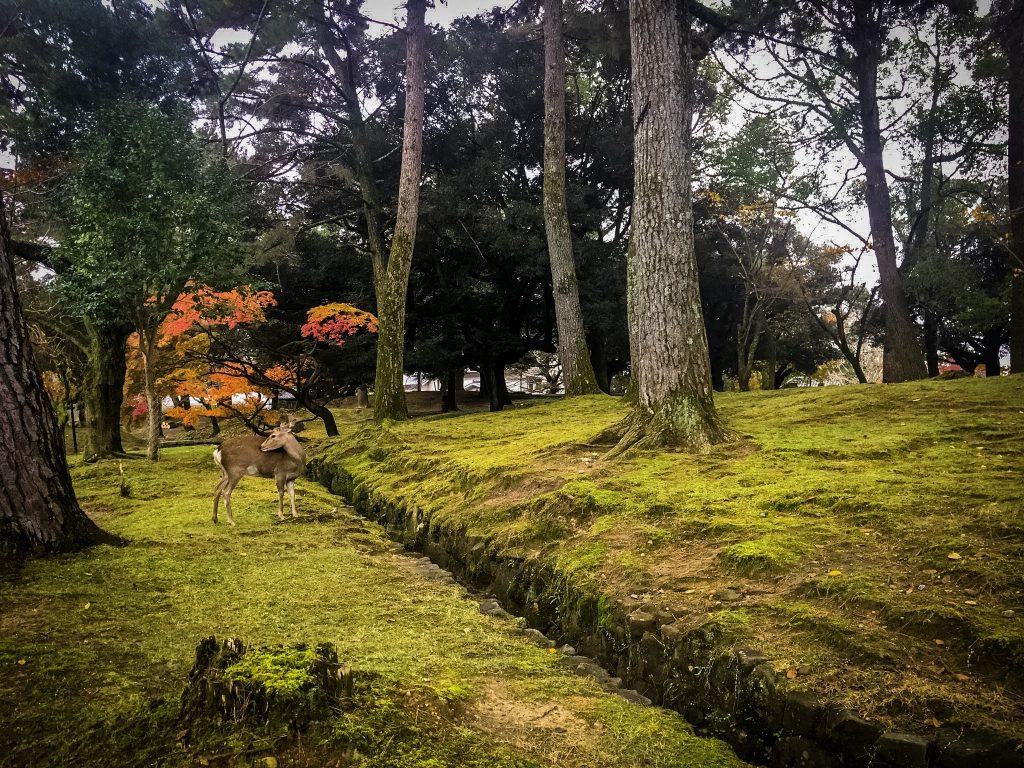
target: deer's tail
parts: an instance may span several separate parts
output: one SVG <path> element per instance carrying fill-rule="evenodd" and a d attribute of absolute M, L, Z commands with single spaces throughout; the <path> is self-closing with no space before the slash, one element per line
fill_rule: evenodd
<path fill-rule="evenodd" d="M 213 458 L 216 464 L 223 470 L 222 456 L 221 451 L 221 447 L 217 446 L 213 452 Z"/>

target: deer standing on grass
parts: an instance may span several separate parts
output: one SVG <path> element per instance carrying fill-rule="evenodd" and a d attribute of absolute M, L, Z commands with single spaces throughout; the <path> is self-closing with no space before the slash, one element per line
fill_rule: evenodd
<path fill-rule="evenodd" d="M 243 436 L 227 440 L 214 450 L 213 458 L 222 471 L 222 476 L 215 490 L 213 514 L 213 522 L 218 523 L 218 508 L 220 497 L 224 496 L 228 524 L 234 525 L 231 504 L 231 494 L 242 477 L 249 475 L 275 479 L 277 485 L 279 504 L 278 520 L 284 520 L 284 491 L 288 490 L 293 518 L 298 516 L 295 504 L 295 480 L 305 473 L 305 453 L 292 431 L 292 423 L 287 421 L 280 424 L 265 438 L 255 435 Z"/>

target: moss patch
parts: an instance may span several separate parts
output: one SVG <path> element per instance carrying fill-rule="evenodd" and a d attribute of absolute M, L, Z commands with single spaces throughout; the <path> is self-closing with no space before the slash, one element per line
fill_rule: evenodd
<path fill-rule="evenodd" d="M 896 727 L 928 732 L 936 722 L 969 721 L 1024 737 L 1024 675 L 1017 674 L 1024 638 L 1021 481 L 1024 456 L 1024 376 L 726 394 L 716 400 L 725 419 L 747 438 L 700 456 L 662 450 L 605 462 L 590 440 L 625 415 L 621 400 L 596 396 L 447 418 L 423 418 L 377 430 L 354 411 L 339 410 L 343 436 L 324 443 L 323 457 L 351 474 L 363 495 L 379 494 L 399 505 L 418 508 L 449 529 L 481 536 L 504 552 L 536 557 L 578 581 L 598 586 L 610 602 L 630 597 L 673 612 L 687 625 L 696 625 L 710 612 L 741 609 L 746 619 L 728 632 L 734 644 L 762 649 L 781 666 L 798 671 L 788 682 Z"/>
<path fill-rule="evenodd" d="M 740 765 L 723 743 L 696 737 L 681 718 L 632 706 L 627 712 L 601 707 L 611 697 L 592 681 L 568 673 L 510 623 L 483 616 L 461 589 L 426 580 L 405 556 L 395 554 L 378 528 L 359 519 L 326 490 L 306 480 L 298 484 L 299 520 L 276 523 L 276 496 L 272 482 L 244 479 L 233 496 L 237 528 L 211 524 L 212 491 L 219 475 L 207 447 L 167 449 L 158 465 L 140 459 L 122 462 L 134 490 L 130 498 L 119 497 L 116 461 L 72 468 L 81 503 L 102 526 L 131 540 L 130 547 L 105 547 L 30 562 L 15 581 L 0 584 L 0 766 L 68 766 L 209 765 L 249 764 L 271 754 L 292 765 L 517 768 L 557 765 L 578 768 L 603 763 L 625 766 Z M 320 723 L 297 744 L 287 731 L 228 732 L 182 748 L 177 720 L 181 694 L 200 639 L 210 636 L 238 638 L 255 647 L 334 644 L 340 658 L 353 665 L 360 686 L 351 707 Z M 231 669 L 231 674 L 284 692 L 303 687 L 305 653 L 296 649 L 284 655 L 260 651 Z M 495 728 L 484 730 L 468 713 L 499 680 L 509 708 Z M 574 713 L 587 727 L 556 734 L 547 717 L 529 719 L 556 706 Z M 641 740 L 619 739 L 619 732 L 644 733 L 654 724 L 665 732 L 663 743 L 644 746 Z"/>

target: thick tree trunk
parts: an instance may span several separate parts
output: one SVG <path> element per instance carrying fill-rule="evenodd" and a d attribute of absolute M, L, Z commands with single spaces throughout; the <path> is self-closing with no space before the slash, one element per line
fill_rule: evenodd
<path fill-rule="evenodd" d="M 638 382 L 637 403 L 622 427 L 622 436 L 613 454 L 637 444 L 677 445 L 702 452 L 728 436 L 715 411 L 711 387 L 709 353 L 703 319 L 694 251 L 691 197 L 690 124 L 693 83 L 688 20 L 680 21 L 675 0 L 630 0 L 635 164 L 633 217 L 628 259 L 631 346 L 637 351 L 632 364 Z"/>
<path fill-rule="evenodd" d="M 376 276 L 378 311 L 378 339 L 374 405 L 374 418 L 379 421 L 390 419 L 408 419 L 408 412 L 403 381 L 406 297 L 416 235 L 420 192 L 424 105 L 425 27 L 424 23 L 426 0 L 407 0 L 406 97 L 401 170 L 396 224 L 388 261 L 381 274 Z"/>
<path fill-rule="evenodd" d="M 566 201 L 566 168 L 565 145 L 566 123 L 565 90 L 565 55 L 563 37 L 562 0 L 544 0 L 545 98 L 543 202 L 545 225 L 552 279 L 555 316 L 558 332 L 558 349 L 566 397 L 600 392 L 588 352 L 578 290 Z"/>
<path fill-rule="evenodd" d="M 1024 0 L 1003 0 L 998 6 L 998 17 L 1008 64 L 1009 105 L 1008 140 L 1008 184 L 1010 219 L 1010 264 L 1011 268 L 1010 373 L 1024 373 Z"/>
<path fill-rule="evenodd" d="M 113 539 L 103 532 L 86 516 L 77 503 L 67 466 L 63 441 L 50 403 L 34 360 L 34 355 L 16 287 L 14 266 L 6 246 L 7 235 L 4 221 L 0 235 L 0 566 L 8 565 L 28 555 L 71 549 Z M 0 204 L 0 217 L 5 215 Z"/>
<path fill-rule="evenodd" d="M 464 372 L 462 368 L 454 368 L 445 372 L 445 374 L 442 384 L 442 391 L 441 404 L 443 413 L 458 411 L 457 395 L 460 390 Z"/>
<path fill-rule="evenodd" d="M 209 418 L 211 429 L 211 436 L 215 436 L 219 434 L 221 430 L 218 416 L 210 415 Z"/>
<path fill-rule="evenodd" d="M 89 454 L 94 457 L 123 454 L 120 419 L 126 370 L 125 347 L 132 330 L 127 326 L 108 326 L 85 320 L 90 342 L 89 356 L 89 379 L 87 383 L 87 397 L 92 429 L 89 438 Z"/>
<path fill-rule="evenodd" d="M 857 57 L 858 96 L 862 138 L 862 163 L 866 173 L 865 201 L 869 216 L 872 244 L 877 260 L 885 317 L 885 337 L 883 355 L 883 381 L 898 382 L 925 378 L 926 372 L 898 267 L 892 219 L 890 194 L 884 166 L 877 92 L 877 80 L 880 42 L 868 31 L 859 42 Z M 868 0 L 863 0 L 855 5 L 859 25 L 866 30 L 873 29 L 870 18 L 875 6 Z"/>

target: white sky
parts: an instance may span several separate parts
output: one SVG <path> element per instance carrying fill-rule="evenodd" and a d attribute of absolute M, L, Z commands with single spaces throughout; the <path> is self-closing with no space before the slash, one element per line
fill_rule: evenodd
<path fill-rule="evenodd" d="M 426 19 L 428 24 L 446 25 L 457 18 L 476 14 L 494 7 L 510 8 L 516 0 L 448 0 L 443 6 L 440 1 L 435 1 L 435 8 L 428 9 Z M 368 17 L 390 22 L 398 22 L 404 20 L 404 0 L 366 0 L 361 12 Z"/>

